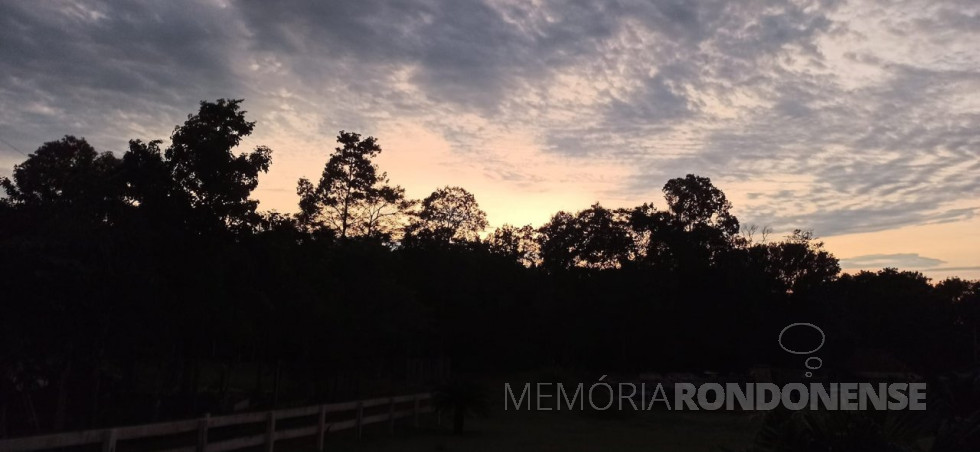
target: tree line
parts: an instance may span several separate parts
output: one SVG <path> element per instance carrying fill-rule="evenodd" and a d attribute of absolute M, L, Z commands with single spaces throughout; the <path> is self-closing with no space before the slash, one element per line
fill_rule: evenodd
<path fill-rule="evenodd" d="M 175 129 L 169 141 L 132 139 L 122 156 L 96 150 L 83 139 L 69 136 L 42 145 L 0 182 L 5 195 L 0 202 L 0 434 L 76 428 L 230 410 L 237 396 L 247 396 L 253 406 L 354 397 L 379 388 L 369 382 L 405 382 L 417 376 L 411 364 L 451 362 L 456 372 L 507 372 L 548 366 L 605 372 L 667 370 L 738 372 L 760 365 L 799 367 L 798 358 L 781 351 L 774 336 L 789 322 L 804 321 L 821 325 L 828 338 L 822 358 L 828 372 L 849 372 L 856 350 L 872 350 L 927 376 L 977 366 L 980 283 L 953 278 L 932 285 L 921 273 L 891 269 L 842 275 L 838 260 L 805 228 L 777 240 L 739 223 L 725 194 L 706 177 L 688 175 L 669 180 L 663 187 L 665 210 L 651 203 L 611 210 L 597 203 L 577 212 L 558 211 L 541 227 L 505 225 L 492 230 L 474 195 L 461 187 L 441 187 L 422 200 L 410 199 L 373 161 L 383 151 L 377 139 L 341 130 L 318 179 L 299 179 L 297 214 L 260 211 L 252 193 L 272 162 L 272 150 L 263 146 L 242 153 L 238 145 L 255 129 L 236 99 L 206 102 Z"/>

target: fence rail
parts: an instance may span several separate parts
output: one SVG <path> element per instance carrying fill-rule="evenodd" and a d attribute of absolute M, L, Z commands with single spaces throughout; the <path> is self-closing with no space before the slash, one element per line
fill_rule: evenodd
<path fill-rule="evenodd" d="M 412 417 L 417 428 L 420 414 L 433 412 L 430 393 L 408 395 L 267 411 L 243 413 L 169 422 L 62 433 L 0 440 L 0 452 L 21 452 L 89 445 L 101 443 L 103 452 L 115 452 L 118 441 L 159 437 L 197 432 L 196 444 L 163 450 L 158 452 L 222 452 L 264 445 L 266 452 L 273 452 L 275 441 L 315 436 L 317 450 L 322 451 L 324 447 L 324 439 L 327 433 L 354 428 L 359 439 L 364 425 L 389 422 L 389 431 L 393 430 L 397 419 Z M 256 424 L 265 422 L 265 433 L 209 442 L 208 434 L 211 429 L 246 424 Z M 317 419 L 313 425 L 283 429 L 275 428 L 278 421 L 315 415 Z M 348 411 L 355 413 L 353 419 L 327 420 L 328 414 Z M 387 412 L 365 415 L 365 409 L 388 406 Z"/>

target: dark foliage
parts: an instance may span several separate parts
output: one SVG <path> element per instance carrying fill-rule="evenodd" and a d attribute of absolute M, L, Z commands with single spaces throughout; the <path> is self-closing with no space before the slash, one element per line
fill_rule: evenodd
<path fill-rule="evenodd" d="M 828 370 L 844 373 L 855 349 L 874 349 L 906 364 L 910 370 L 930 376 L 976 366 L 980 284 L 951 279 L 933 287 L 921 274 L 890 269 L 840 276 L 838 261 L 804 230 L 776 243 L 754 243 L 739 234 L 739 225 L 724 194 L 706 178 L 692 175 L 668 181 L 664 188 L 667 211 L 648 205 L 611 211 L 597 204 L 577 213 L 559 212 L 541 229 L 504 227 L 481 239 L 488 222 L 472 194 L 459 187 L 440 188 L 411 212 L 412 203 L 371 160 L 381 151 L 376 139 L 342 131 L 318 183 L 299 181 L 300 215 L 257 212 L 251 193 L 272 161 L 268 147 L 241 154 L 235 148 L 253 129 L 236 100 L 201 103 L 201 110 L 176 129 L 169 148 L 156 141 L 133 140 L 121 157 L 97 152 L 82 139 L 71 137 L 44 144 L 1 183 L 6 195 L 0 203 L 0 402 L 8 432 L 19 433 L 135 422 L 229 410 L 234 401 L 248 398 L 254 406 L 355 397 L 373 390 L 369 382 L 398 381 L 424 384 L 440 380 L 449 362 L 456 371 L 503 372 L 549 366 L 610 372 L 680 370 L 738 372 L 761 363 L 781 365 L 794 358 L 780 350 L 774 338 L 784 325 L 798 320 L 821 324 L 829 339 L 822 356 Z"/>

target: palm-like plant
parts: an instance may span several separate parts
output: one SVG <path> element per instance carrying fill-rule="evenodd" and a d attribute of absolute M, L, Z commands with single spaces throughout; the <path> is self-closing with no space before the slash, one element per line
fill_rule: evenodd
<path fill-rule="evenodd" d="M 939 390 L 938 411 L 942 413 L 938 427 L 933 448 L 933 452 L 949 452 L 969 450 L 980 450 L 980 369 L 976 370 L 956 373 L 940 377 L 938 383 Z"/>
<path fill-rule="evenodd" d="M 827 451 L 854 452 L 910 452 L 922 450 L 917 443 L 924 433 L 924 417 L 910 412 L 821 411 L 808 411 L 792 412 L 777 410 L 768 414 L 753 444 L 742 452 L 823 452 Z"/>

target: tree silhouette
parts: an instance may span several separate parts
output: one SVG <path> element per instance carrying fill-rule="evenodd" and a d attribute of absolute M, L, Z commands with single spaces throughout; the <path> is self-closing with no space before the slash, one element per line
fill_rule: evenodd
<path fill-rule="evenodd" d="M 785 241 L 774 243 L 764 243 L 752 245 L 748 251 L 757 266 L 779 282 L 783 289 L 792 293 L 804 293 L 834 280 L 840 272 L 839 262 L 835 257 L 823 248 L 823 242 L 816 242 L 811 231 L 796 229 Z"/>
<path fill-rule="evenodd" d="M 574 215 L 564 212 L 559 212 L 552 217 L 550 221 L 539 229 L 542 262 L 545 267 L 551 269 L 567 269 L 576 267 L 595 268 L 616 268 L 630 260 L 635 251 L 635 245 L 627 228 L 627 222 L 623 213 L 607 210 L 597 203 Z"/>
<path fill-rule="evenodd" d="M 121 190 L 118 174 L 119 160 L 110 153 L 99 153 L 83 138 L 65 136 L 62 140 L 45 143 L 29 156 L 25 162 L 14 167 L 13 179 L 1 178 L 0 185 L 6 193 L 10 204 L 52 215 L 70 215 L 65 221 L 84 221 L 105 222 L 122 207 Z"/>
<path fill-rule="evenodd" d="M 676 267 L 677 263 L 673 262 L 671 245 L 683 240 L 683 229 L 669 212 L 658 211 L 652 203 L 646 203 L 631 210 L 629 217 L 629 226 L 635 242 L 639 250 L 639 261 L 645 264 L 659 266 L 672 269 Z"/>
<path fill-rule="evenodd" d="M 181 196 L 173 178 L 169 163 L 164 158 L 160 145 L 163 141 L 157 140 L 146 142 L 139 140 L 130 140 L 129 149 L 122 157 L 122 177 L 124 185 L 123 194 L 129 205 L 138 207 L 134 213 L 146 220 L 146 224 L 165 224 L 169 226 L 179 226 L 190 214 L 191 207 L 185 196 Z"/>
<path fill-rule="evenodd" d="M 479 235 L 487 226 L 486 213 L 480 209 L 474 195 L 462 188 L 446 186 L 435 191 L 422 201 L 420 210 L 416 213 L 408 230 L 411 238 L 446 243 L 475 242 L 479 240 Z"/>
<path fill-rule="evenodd" d="M 602 372 L 693 371 L 740 372 L 761 361 L 780 366 L 795 358 L 776 348 L 772 336 L 794 318 L 814 322 L 826 330 L 827 346 L 820 353 L 830 371 L 842 374 L 863 370 L 847 363 L 868 354 L 892 357 L 911 370 L 930 377 L 977 366 L 980 354 L 980 282 L 951 279 L 933 286 L 923 274 L 890 269 L 839 276 L 839 261 L 808 231 L 799 229 L 778 243 L 755 243 L 743 236 L 726 195 L 707 178 L 691 175 L 666 182 L 664 210 L 647 203 L 627 209 L 608 209 L 597 203 L 578 212 L 557 212 L 542 228 L 502 226 L 480 241 L 488 220 L 471 193 L 460 187 L 438 188 L 410 214 L 413 205 L 372 161 L 381 151 L 375 139 L 342 131 L 319 181 L 299 180 L 300 215 L 258 211 L 251 194 L 272 160 L 267 147 L 240 154 L 236 149 L 254 128 L 236 100 L 207 102 L 174 131 L 172 144 L 134 139 L 120 158 L 94 150 L 84 139 L 68 137 L 41 145 L 0 185 L 0 345 L 0 430 L 16 435 L 59 429 L 85 429 L 228 412 L 236 396 L 260 410 L 284 403 L 318 403 L 378 396 L 448 378 L 446 362 L 458 372 L 517 372 L 548 364 Z M 467 386 L 441 390 L 439 400 L 455 408 L 457 427 L 478 398 Z M 972 434 L 973 422 L 953 424 L 952 445 Z M 650 319 L 667 319 L 651 329 Z"/>
<path fill-rule="evenodd" d="M 738 219 L 730 213 L 731 205 L 722 191 L 713 185 L 710 179 L 689 174 L 685 178 L 670 179 L 663 188 L 669 211 L 659 211 L 650 204 L 645 204 L 633 209 L 630 214 L 629 223 L 635 235 L 640 238 L 644 248 L 641 253 L 641 260 L 648 264 L 675 270 L 682 269 L 696 273 L 717 263 L 721 256 L 740 244 Z"/>
<path fill-rule="evenodd" d="M 708 178 L 689 174 L 683 178 L 670 179 L 664 186 L 663 191 L 670 211 L 685 230 L 692 231 L 700 226 L 706 226 L 719 230 L 729 237 L 738 233 L 739 227 L 738 220 L 729 212 L 732 206 L 723 192 L 714 186 Z"/>
<path fill-rule="evenodd" d="M 259 220 L 255 213 L 258 202 L 248 198 L 257 185 L 259 173 L 268 171 L 271 160 L 271 150 L 261 145 L 249 153 L 235 155 L 233 151 L 243 138 L 252 133 L 255 123 L 245 120 L 245 111 L 240 111 L 241 100 L 230 100 L 220 99 L 215 102 L 201 102 L 199 113 L 189 116 L 183 125 L 176 127 L 171 137 L 172 143 L 163 154 L 178 191 L 175 195 L 182 197 L 190 204 L 202 222 L 211 222 L 215 220 L 221 224 L 240 229 L 253 225 Z"/>
<path fill-rule="evenodd" d="M 507 257 L 527 267 L 532 267 L 540 263 L 540 244 L 538 243 L 537 232 L 530 224 L 520 227 L 505 224 L 495 230 L 487 239 L 487 244 L 491 252 L 500 255 Z"/>
<path fill-rule="evenodd" d="M 312 229 L 327 228 L 334 231 L 338 237 L 361 236 L 390 238 L 397 233 L 401 225 L 401 215 L 412 204 L 404 198 L 404 189 L 398 186 L 389 186 L 387 174 L 380 171 L 372 161 L 382 150 L 374 137 L 361 138 L 357 133 L 341 131 L 336 139 L 342 146 L 335 148 L 324 168 L 319 182 L 315 185 L 305 177 L 298 181 L 297 193 L 300 197 L 300 212 L 298 216 L 301 223 Z"/>
<path fill-rule="evenodd" d="M 970 343 L 970 350 L 971 360 L 974 366 L 980 365 L 980 280 L 968 281 L 958 278 L 949 278 L 937 284 L 935 290 L 940 301 L 950 303 L 954 313 L 954 323 L 962 325 L 965 330 L 966 342 Z"/>
<path fill-rule="evenodd" d="M 83 139 L 67 136 L 58 141 L 45 143 L 14 169 L 13 178 L 0 181 L 7 195 L 0 224 L 0 270 L 7 281 L 0 285 L 4 299 L 0 341 L 5 345 L 0 352 L 0 374 L 14 385 L 14 391 L 28 403 L 27 415 L 35 431 L 48 424 L 59 429 L 65 426 L 69 384 L 79 364 L 88 361 L 105 343 L 105 335 L 99 333 L 108 324 L 103 312 L 118 308 L 113 297 L 104 297 L 112 286 L 97 278 L 102 267 L 99 260 L 114 252 L 110 231 L 116 226 L 124 206 L 119 160 L 109 153 L 99 153 Z M 55 409 L 39 413 L 33 409 L 35 393 L 54 390 Z M 4 381 L 0 380 L 0 400 L 12 396 Z M 89 328 L 77 328 L 78 323 Z"/>

